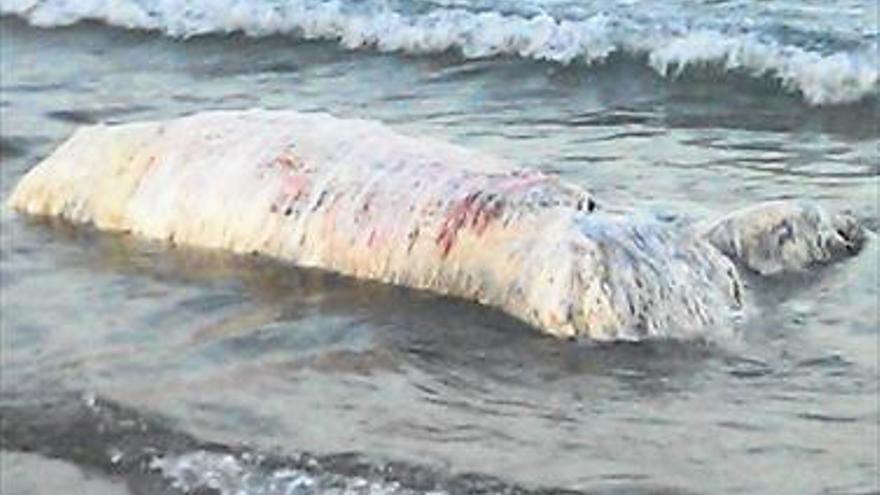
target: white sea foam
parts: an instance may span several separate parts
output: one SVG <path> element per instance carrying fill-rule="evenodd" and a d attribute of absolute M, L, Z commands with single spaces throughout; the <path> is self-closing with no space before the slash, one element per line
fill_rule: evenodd
<path fill-rule="evenodd" d="M 175 487 L 188 493 L 204 488 L 215 490 L 224 495 L 283 495 L 294 494 L 303 495 L 324 494 L 347 495 L 413 495 L 417 493 L 394 482 L 371 480 L 357 476 L 348 477 L 338 474 L 309 472 L 303 469 L 283 468 L 271 470 L 262 469 L 250 459 L 228 454 L 203 451 L 195 451 L 187 453 L 157 458 L 151 463 L 150 468 L 161 472 Z M 442 495 L 443 492 L 430 492 L 431 495 Z"/>
<path fill-rule="evenodd" d="M 617 52 L 645 60 L 661 76 L 674 78 L 685 70 L 708 65 L 748 76 L 776 80 L 784 90 L 801 94 L 810 105 L 850 103 L 878 93 L 877 45 L 869 42 L 848 50 L 824 53 L 789 44 L 745 30 L 724 29 L 712 24 L 707 27 L 600 11 L 573 19 L 557 18 L 545 13 L 530 15 L 503 14 L 495 11 L 475 12 L 457 8 L 440 8 L 415 14 L 404 14 L 381 4 L 353 4 L 337 1 L 272 2 L 268 1 L 209 0 L 3 0 L 1 13 L 20 16 L 38 27 L 65 26 L 88 18 L 127 28 L 158 30 L 175 37 L 187 37 L 210 33 L 242 32 L 252 36 L 283 34 L 306 39 L 333 40 L 350 49 L 369 47 L 383 51 L 422 54 L 456 51 L 468 58 L 511 56 L 569 64 L 598 64 Z"/>

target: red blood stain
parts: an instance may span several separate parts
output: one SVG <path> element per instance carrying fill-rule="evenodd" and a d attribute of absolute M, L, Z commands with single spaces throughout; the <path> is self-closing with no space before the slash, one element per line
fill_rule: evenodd
<path fill-rule="evenodd" d="M 500 203 L 490 201 L 480 196 L 480 191 L 469 195 L 455 205 L 445 216 L 436 240 L 437 245 L 441 247 L 444 257 L 449 253 L 456 241 L 459 231 L 463 228 L 469 227 L 478 235 L 482 235 L 492 221 L 500 216 L 502 210 Z"/>

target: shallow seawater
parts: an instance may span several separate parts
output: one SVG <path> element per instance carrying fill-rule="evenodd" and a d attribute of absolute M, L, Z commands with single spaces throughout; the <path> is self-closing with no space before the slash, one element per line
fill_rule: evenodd
<path fill-rule="evenodd" d="M 305 41 L 278 31 L 259 36 L 212 32 L 184 39 L 85 21 L 66 27 L 34 27 L 11 15 L 0 20 L 0 198 L 5 199 L 19 177 L 82 124 L 176 117 L 208 109 L 265 107 L 328 111 L 339 116 L 384 120 L 403 133 L 440 137 L 563 176 L 611 204 L 691 217 L 708 217 L 763 200 L 798 197 L 851 211 L 871 229 L 865 249 L 854 258 L 802 275 L 766 280 L 748 277 L 749 310 L 733 329 L 711 333 L 700 341 L 597 344 L 556 341 L 492 310 L 427 294 L 298 268 L 262 258 L 170 246 L 0 210 L 0 425 L 0 467 L 3 493 L 51 493 L 52 485 L 88 493 L 521 493 L 552 489 L 597 493 L 871 493 L 880 489 L 878 247 L 880 168 L 876 93 L 852 102 L 818 105 L 766 78 L 695 70 L 667 79 L 632 55 L 614 54 L 592 67 L 517 56 L 467 57 L 453 49 L 432 53 L 347 49 L 330 40 Z M 828 51 L 876 39 L 867 24 L 841 10 L 839 22 L 814 27 L 826 36 L 810 39 L 810 2 L 802 5 L 788 26 L 756 26 L 785 40 L 808 38 Z M 547 2 L 558 15 L 577 15 L 577 2 Z M 422 2 L 422 11 L 466 2 Z"/>

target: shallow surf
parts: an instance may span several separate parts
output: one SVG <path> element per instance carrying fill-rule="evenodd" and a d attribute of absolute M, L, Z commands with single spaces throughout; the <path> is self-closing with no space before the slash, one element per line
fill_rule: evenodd
<path fill-rule="evenodd" d="M 164 493 L 201 484 L 228 493 L 247 485 L 252 493 L 386 490 L 515 492 L 560 489 L 592 493 L 866 493 L 877 489 L 878 389 L 878 244 L 870 239 L 860 256 L 810 275 L 746 281 L 756 306 L 726 340 L 615 345 L 574 344 L 543 338 L 508 317 L 469 304 L 257 259 L 167 246 L 57 223 L 30 220 L 2 209 L 0 284 L 3 467 L 89 489 L 137 493 Z M 275 107 L 381 120 L 411 135 L 433 135 L 549 172 L 620 204 L 671 217 L 711 217 L 758 201 L 799 197 L 850 210 L 875 232 L 878 224 L 876 86 L 852 103 L 817 102 L 774 78 L 705 67 L 664 78 L 637 55 L 614 51 L 600 63 L 547 61 L 511 53 L 472 59 L 457 46 L 437 53 L 382 52 L 373 45 L 351 51 L 334 39 L 306 40 L 283 29 L 243 34 L 225 24 L 196 33 L 85 21 L 66 27 L 34 27 L 36 10 L 0 23 L 0 153 L 3 202 L 21 175 L 83 123 L 164 119 L 209 109 Z M 829 57 L 855 56 L 876 40 L 867 4 L 849 3 L 825 21 L 823 6 L 789 1 L 758 17 L 757 37 Z M 433 9 L 446 8 L 531 19 L 524 4 L 431 2 L 405 12 L 406 19 L 429 19 Z M 555 2 L 542 10 L 558 20 L 587 4 Z M 4 493 L 30 493 L 26 475 L 18 481 L 3 477 Z M 75 425 L 96 432 L 101 424 L 110 435 L 77 435 Z M 742 12 L 750 7 L 729 1 L 717 8 Z M 740 25 L 736 18 L 720 16 L 715 24 Z M 707 2 L 692 12 L 719 12 Z M 3 2 L 6 13 L 22 4 Z"/>

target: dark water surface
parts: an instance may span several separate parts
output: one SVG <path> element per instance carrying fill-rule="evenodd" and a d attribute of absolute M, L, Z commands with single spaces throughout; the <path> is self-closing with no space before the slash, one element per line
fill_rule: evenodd
<path fill-rule="evenodd" d="M 765 80 L 686 73 L 673 82 L 622 55 L 590 69 L 508 57 L 469 60 L 450 52 L 423 56 L 344 50 L 332 43 L 273 36 L 211 35 L 182 40 L 88 23 L 43 30 L 7 16 L 0 21 L 0 175 L 3 201 L 18 178 L 81 124 L 172 117 L 213 108 L 283 107 L 384 120 L 407 134 L 437 136 L 560 174 L 609 202 L 694 216 L 711 216 L 764 199 L 799 197 L 851 210 L 875 231 L 861 255 L 809 275 L 766 281 L 750 280 L 751 309 L 730 338 L 615 345 L 557 342 L 485 308 L 410 291 L 223 253 L 178 248 L 17 215 L 3 206 L 0 265 L 0 373 L 0 456 L 3 493 L 59 493 L 53 485 L 84 493 L 211 493 L 328 493 L 521 492 L 555 487 L 592 493 L 871 493 L 880 489 L 878 374 L 878 130 L 876 97 L 841 105 L 815 106 Z"/>

